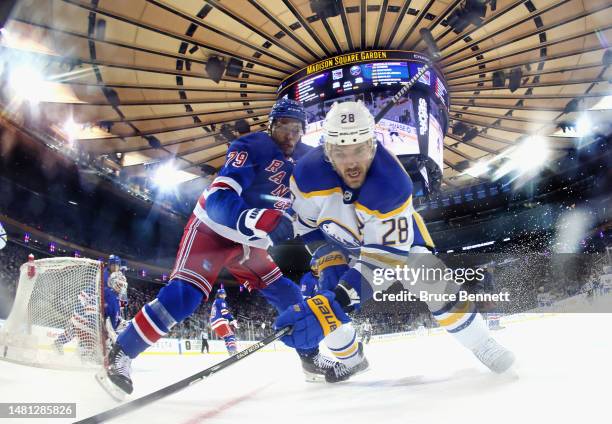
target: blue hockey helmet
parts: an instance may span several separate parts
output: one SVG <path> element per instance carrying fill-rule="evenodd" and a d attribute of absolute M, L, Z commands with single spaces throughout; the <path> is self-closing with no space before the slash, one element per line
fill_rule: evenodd
<path fill-rule="evenodd" d="M 121 265 L 121 259 L 119 256 L 115 255 L 110 255 L 108 259 L 108 265 L 116 265 L 120 267 Z"/>
<path fill-rule="evenodd" d="M 216 296 L 225 295 L 226 295 L 226 291 L 222 288 L 221 288 L 217 290 L 216 295 Z"/>
<path fill-rule="evenodd" d="M 301 122 L 303 127 L 305 128 L 306 122 L 306 113 L 304 108 L 302 104 L 298 101 L 286 98 L 280 98 L 273 106 L 269 114 L 270 124 L 273 124 L 274 120 L 285 117 L 295 119 Z"/>

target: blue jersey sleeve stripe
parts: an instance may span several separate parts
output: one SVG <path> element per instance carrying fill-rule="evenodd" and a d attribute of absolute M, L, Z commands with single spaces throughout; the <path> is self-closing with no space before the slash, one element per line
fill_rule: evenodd
<path fill-rule="evenodd" d="M 395 255 L 400 255 L 408 257 L 409 256 L 409 252 L 408 251 L 395 248 L 388 246 L 377 244 L 369 244 L 363 246 L 362 249 L 371 249 L 382 250 Z"/>

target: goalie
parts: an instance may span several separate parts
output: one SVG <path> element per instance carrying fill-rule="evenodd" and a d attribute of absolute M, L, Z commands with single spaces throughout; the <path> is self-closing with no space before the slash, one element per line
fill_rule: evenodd
<path fill-rule="evenodd" d="M 83 289 L 79 294 L 77 302 L 72 315 L 64 332 L 53 342 L 57 353 L 64 354 L 63 346 L 69 342 L 77 336 L 79 355 L 82 360 L 95 360 L 96 354 L 95 350 L 98 345 L 96 338 L 99 300 L 95 296 L 94 287 Z M 108 262 L 108 269 L 104 269 L 104 319 L 108 336 L 113 342 L 117 335 L 128 323 L 120 315 L 120 296 L 127 296 L 127 281 L 124 275 L 120 270 L 121 260 L 117 255 L 110 255 Z"/>

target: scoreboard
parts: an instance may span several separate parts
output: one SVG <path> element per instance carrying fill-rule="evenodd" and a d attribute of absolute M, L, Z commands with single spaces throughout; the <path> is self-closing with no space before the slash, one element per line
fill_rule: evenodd
<path fill-rule="evenodd" d="M 375 50 L 336 56 L 305 67 L 282 81 L 277 91 L 278 98 L 287 97 L 302 102 L 306 109 L 308 124 L 302 142 L 315 147 L 322 142 L 322 123 L 326 113 L 334 102 L 361 100 L 375 116 L 407 81 L 421 70 L 428 58 L 417 52 L 386 50 Z M 443 140 L 448 128 L 449 98 L 446 82 L 441 72 L 434 67 L 423 75 L 409 92 L 398 102 L 376 126 L 376 134 L 378 142 L 397 156 L 404 165 L 415 183 L 415 195 L 424 194 L 437 189 L 440 185 L 443 166 Z"/>

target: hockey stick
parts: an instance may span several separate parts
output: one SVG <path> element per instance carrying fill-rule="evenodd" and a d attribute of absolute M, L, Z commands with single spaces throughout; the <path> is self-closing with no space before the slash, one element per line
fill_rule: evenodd
<path fill-rule="evenodd" d="M 87 424 L 100 423 L 126 414 L 141 408 L 153 402 L 164 398 L 180 391 L 211 376 L 213 374 L 234 364 L 255 352 L 277 340 L 291 332 L 291 327 L 285 327 L 271 335 L 215 365 L 177 382 L 146 395 L 123 404 L 85 419 L 75 422 L 75 424 Z"/>
<path fill-rule="evenodd" d="M 390 109 L 398 103 L 399 99 L 405 95 L 428 70 L 432 68 L 433 64 L 432 61 L 427 61 L 424 67 L 419 70 L 411 79 L 406 82 L 403 86 L 380 111 L 379 111 L 374 118 L 376 124 L 388 113 Z M 420 31 L 423 40 L 427 46 L 431 56 L 435 59 L 440 58 L 440 52 L 435 44 L 435 42 L 429 30 L 423 27 Z"/>

